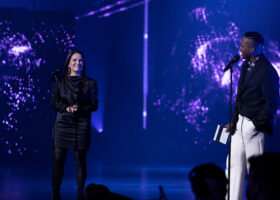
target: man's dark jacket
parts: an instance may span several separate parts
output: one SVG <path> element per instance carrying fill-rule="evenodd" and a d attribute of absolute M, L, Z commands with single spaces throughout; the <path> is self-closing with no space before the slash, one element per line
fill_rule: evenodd
<path fill-rule="evenodd" d="M 235 113 L 232 122 L 233 127 L 232 132 L 234 133 L 236 129 L 236 124 L 238 120 L 238 113 L 251 119 L 257 130 L 265 133 L 269 135 L 273 135 L 273 119 L 279 104 L 279 77 L 276 71 L 267 58 L 262 55 L 260 55 L 258 60 L 255 62 L 255 66 L 248 72 L 249 64 L 249 60 L 244 61 L 242 68 L 240 77 L 238 85 L 238 90 L 235 103 Z"/>

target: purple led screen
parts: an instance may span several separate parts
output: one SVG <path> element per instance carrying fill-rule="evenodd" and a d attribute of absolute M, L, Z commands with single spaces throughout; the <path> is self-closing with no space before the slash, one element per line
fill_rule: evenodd
<path fill-rule="evenodd" d="M 52 89 L 52 85 L 49 80 L 51 75 L 57 67 L 63 65 L 64 58 L 68 51 L 74 47 L 74 31 L 73 27 L 74 16 L 70 13 L 63 13 L 33 12 L 22 9 L 1 9 L 0 32 L 0 62 L 1 72 L 0 76 L 1 114 L 0 113 L 1 125 L 0 144 L 2 153 L 4 152 L 8 154 L 12 157 L 18 157 L 28 153 L 34 154 L 39 152 L 45 144 L 50 142 L 51 134 L 51 117 L 52 115 L 49 102 Z M 16 17 L 11 13 L 20 12 L 22 17 Z"/>
<path fill-rule="evenodd" d="M 152 103 L 157 112 L 161 113 L 161 119 L 167 122 L 172 118 L 176 118 L 179 122 L 174 131 L 194 135 L 193 143 L 202 146 L 207 149 L 208 145 L 212 143 L 212 138 L 217 124 L 226 124 L 229 120 L 229 93 L 230 75 L 229 71 L 223 74 L 223 69 L 238 51 L 242 36 L 247 29 L 239 26 L 241 17 L 237 21 L 226 9 L 226 1 L 221 1 L 220 7 L 213 7 L 205 5 L 194 7 L 185 13 L 183 22 L 177 32 L 177 35 L 170 49 L 170 60 L 169 64 L 165 64 L 156 77 L 161 80 L 160 87 L 156 87 L 153 91 L 154 98 Z M 280 42 L 271 38 L 267 32 L 263 29 L 263 33 L 265 40 L 265 48 L 264 53 L 269 58 L 280 76 Z M 240 61 L 234 66 L 233 81 L 234 100 L 237 91 L 237 87 L 242 61 Z M 275 122 L 280 121 L 280 110 L 278 110 Z"/>

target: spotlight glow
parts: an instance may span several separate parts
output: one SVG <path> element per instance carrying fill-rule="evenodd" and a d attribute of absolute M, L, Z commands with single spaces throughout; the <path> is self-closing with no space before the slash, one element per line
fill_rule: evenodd
<path fill-rule="evenodd" d="M 147 0 L 117 0 L 112 1 L 103 1 L 100 7 L 93 8 L 95 9 L 91 11 L 90 11 L 85 14 L 80 16 L 76 16 L 75 19 L 78 20 L 87 17 L 95 15 L 99 16 L 97 17 L 99 18 L 103 18 L 108 17 L 114 14 L 126 11 L 139 6 L 145 4 Z M 148 0 L 148 1 L 152 1 L 150 0 Z"/>
<path fill-rule="evenodd" d="M 144 29 L 143 54 L 143 129 L 146 129 L 147 127 L 147 106 L 148 88 L 148 5 L 149 1 L 147 0 L 145 0 L 144 11 Z"/>

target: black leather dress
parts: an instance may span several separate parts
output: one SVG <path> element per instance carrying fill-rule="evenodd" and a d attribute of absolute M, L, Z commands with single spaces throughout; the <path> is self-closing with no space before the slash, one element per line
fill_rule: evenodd
<path fill-rule="evenodd" d="M 83 78 L 80 76 L 68 76 L 66 77 L 59 77 L 56 79 L 53 93 L 51 101 L 51 107 L 55 109 L 58 112 L 56 121 L 53 129 L 54 145 L 55 147 L 59 147 L 68 148 L 76 150 L 81 150 L 88 149 L 89 147 L 91 124 L 91 112 L 97 110 L 98 106 L 98 101 L 97 97 L 98 91 L 96 81 L 88 77 Z M 69 113 L 65 110 L 68 106 L 72 106 L 74 105 L 78 105 L 78 110 L 74 113 Z"/>

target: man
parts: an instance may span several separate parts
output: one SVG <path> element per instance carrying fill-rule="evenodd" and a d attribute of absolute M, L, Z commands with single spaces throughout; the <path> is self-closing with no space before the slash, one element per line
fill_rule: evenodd
<path fill-rule="evenodd" d="M 241 200 L 243 191 L 244 174 L 246 169 L 249 170 L 248 158 L 254 156 L 262 154 L 264 150 L 264 139 L 265 135 L 273 135 L 273 119 L 278 106 L 279 98 L 279 78 L 275 69 L 262 53 L 264 41 L 263 37 L 258 32 L 246 32 L 241 41 L 240 49 L 241 57 L 245 60 L 242 67 L 235 104 L 235 113 L 231 125 L 231 130 L 229 130 L 229 124 L 225 126 L 228 128 L 226 129 L 232 133 L 231 160 L 230 195 L 230 200 Z"/>
<path fill-rule="evenodd" d="M 192 169 L 192 170 L 189 174 L 189 179 L 191 183 L 192 189 L 196 200 L 225 200 L 225 196 L 227 191 L 227 184 L 228 182 L 223 170 L 219 167 L 211 163 L 207 163 L 209 164 L 200 165 Z"/>
<path fill-rule="evenodd" d="M 279 172 L 280 166 L 280 153 L 266 153 L 260 156 L 256 156 L 249 158 L 250 168 L 248 177 L 248 181 L 246 193 L 248 200 L 272 200 L 279 199 L 280 194 L 279 193 L 280 171 Z"/>

